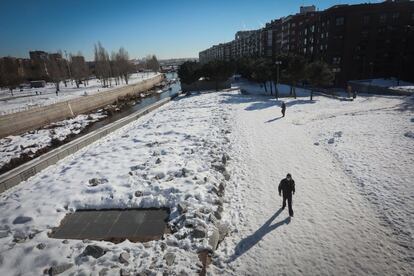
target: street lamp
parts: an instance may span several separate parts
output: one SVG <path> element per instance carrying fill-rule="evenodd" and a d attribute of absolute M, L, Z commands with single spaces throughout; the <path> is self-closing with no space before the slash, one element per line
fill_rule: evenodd
<path fill-rule="evenodd" d="M 279 76 L 279 67 L 282 63 L 282 61 L 276 61 L 275 63 L 277 67 L 277 76 L 276 87 L 275 91 L 276 99 L 278 99 L 278 92 Z"/>

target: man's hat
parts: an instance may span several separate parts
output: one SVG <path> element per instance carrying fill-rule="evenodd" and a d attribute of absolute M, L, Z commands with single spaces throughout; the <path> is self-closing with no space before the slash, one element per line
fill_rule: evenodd
<path fill-rule="evenodd" d="M 291 174 L 289 172 L 286 177 L 291 177 Z"/>

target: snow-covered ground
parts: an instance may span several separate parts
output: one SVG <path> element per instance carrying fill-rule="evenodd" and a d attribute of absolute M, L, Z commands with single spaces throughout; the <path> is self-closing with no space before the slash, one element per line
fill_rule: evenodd
<path fill-rule="evenodd" d="M 102 85 L 98 79 L 93 79 L 88 81 L 88 85 L 85 88 L 82 84 L 78 89 L 74 83 L 68 82 L 66 87 L 61 82 L 59 95 L 56 95 L 55 90 L 55 85 L 52 83 L 48 83 L 46 87 L 42 88 L 26 88 L 22 91 L 15 89 L 12 97 L 8 89 L 0 90 L 0 115 L 23 111 L 35 107 L 44 106 L 86 95 L 89 95 L 125 86 L 125 81 L 116 87 L 114 81 L 112 81 L 112 87 L 103 88 Z M 137 73 L 130 75 L 129 84 L 134 84 L 151 77 L 156 74 L 152 72 L 148 72 L 144 73 Z M 35 95 L 37 91 L 39 95 Z"/>
<path fill-rule="evenodd" d="M 209 270 L 214 275 L 412 275 L 414 268 L 413 244 L 414 174 L 412 167 L 414 159 L 414 121 L 413 98 L 369 96 L 359 97 L 354 101 L 343 101 L 317 96 L 313 102 L 307 98 L 287 99 L 287 117 L 280 118 L 280 102 L 265 96 L 242 95 L 236 92 L 209 93 L 178 99 L 143 117 L 50 167 L 0 196 L 0 275 L 41 274 L 46 267 L 66 263 L 74 264 L 64 275 L 96 274 L 106 267 L 115 275 L 122 268 L 137 272 L 148 270 L 160 274 L 195 274 L 201 267 L 195 252 L 210 247 L 207 237 L 196 239 L 192 224 L 202 234 L 210 235 L 217 223 L 212 218 L 223 203 L 224 209 L 220 225 L 228 225 L 231 231 L 214 254 Z M 177 232 L 166 235 L 165 240 L 148 242 L 144 244 L 70 241 L 51 239 L 46 235 L 69 212 L 85 208 L 113 208 L 117 207 L 171 207 L 170 220 Z M 281 200 L 277 193 L 277 184 L 289 171 L 297 183 L 293 202 L 295 217 L 290 219 L 285 211 L 280 213 Z M 79 257 L 88 244 L 97 244 L 110 250 L 98 259 Z M 119 253 L 130 251 L 131 260 L 127 266 L 118 261 Z M 221 173 L 224 152 L 230 156 L 225 173 Z M 188 211 L 183 217 L 177 209 L 178 203 L 187 204 Z M 168 252 L 175 256 L 174 264 L 170 266 L 163 260 Z M 220 184 L 226 186 L 223 202 L 217 194 Z M 93 178 L 104 179 L 101 184 L 92 187 L 88 181 Z"/>
<path fill-rule="evenodd" d="M 41 274 L 45 268 L 66 263 L 77 264 L 67 272 L 78 274 L 84 273 L 96 275 L 103 268 L 113 269 L 108 275 L 119 274 L 119 268 L 140 272 L 147 270 L 158 272 L 186 272 L 193 274 L 200 270 L 201 264 L 195 252 L 210 247 L 208 237 L 213 229 L 213 223 L 222 211 L 218 210 L 222 203 L 218 195 L 221 183 L 225 181 L 224 174 L 217 169 L 223 166 L 223 158 L 229 143 L 225 131 L 228 122 L 224 120 L 226 112 L 219 103 L 222 97 L 218 94 L 211 94 L 186 98 L 177 100 L 143 117 L 82 150 L 6 192 L 0 198 L 0 229 L 0 275 Z M 171 207 L 171 224 L 178 231 L 167 236 L 165 240 L 149 242 L 144 245 L 131 243 L 127 241 L 116 245 L 106 242 L 92 242 L 110 250 L 98 260 L 79 257 L 88 244 L 82 241 L 72 240 L 65 244 L 60 240 L 47 238 L 52 227 L 57 227 L 66 213 L 83 208 L 123 208 L 125 207 Z M 131 256 L 130 264 L 126 266 L 118 261 L 119 254 L 127 250 Z M 174 265 L 169 267 L 163 258 L 167 253 L 172 253 L 176 256 Z M 104 179 L 100 185 L 92 186 L 88 181 L 94 178 Z M 177 210 L 177 206 L 180 202 L 188 210 L 183 216 Z M 15 221 L 17 217 L 26 217 L 29 221 L 20 224 Z M 40 244 L 47 245 L 44 249 L 39 250 L 36 246 Z M 197 230 L 197 238 L 193 230 L 192 224 Z"/>
<path fill-rule="evenodd" d="M 265 97 L 232 95 L 223 100 L 232 106 L 234 129 L 230 138 L 233 145 L 231 170 L 234 177 L 226 192 L 229 204 L 224 206 L 226 219 L 236 226 L 237 232 L 227 238 L 220 247 L 214 260 L 216 274 L 254 275 L 412 275 L 414 270 L 413 242 L 414 224 L 413 216 L 414 204 L 414 140 L 410 134 L 414 132 L 414 98 L 390 97 L 358 97 L 354 102 L 318 97 L 312 102 L 307 99 L 287 100 L 287 117 L 280 118 L 279 102 Z M 286 211 L 280 213 L 281 201 L 276 188 L 286 173 L 291 173 L 296 182 L 296 193 L 293 198 L 295 217 L 290 219 Z"/>
<path fill-rule="evenodd" d="M 9 136 L 0 139 L 0 168 L 9 163 L 11 159 L 20 157 L 23 155 L 27 155 L 31 157 L 35 156 L 38 151 L 50 146 L 54 140 L 64 141 L 69 136 L 78 134 L 86 127 L 90 124 L 99 120 L 107 116 L 101 111 L 85 115 L 82 114 L 70 119 L 60 121 L 46 126 L 40 129 L 31 131 L 15 136 Z"/>

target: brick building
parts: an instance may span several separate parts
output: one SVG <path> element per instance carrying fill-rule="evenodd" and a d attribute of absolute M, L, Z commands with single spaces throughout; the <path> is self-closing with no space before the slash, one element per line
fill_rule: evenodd
<path fill-rule="evenodd" d="M 236 33 L 235 39 L 230 42 L 216 45 L 200 53 L 199 58 L 201 63 L 217 59 L 233 60 L 242 57 L 253 57 L 257 56 L 275 59 L 281 54 L 301 54 L 311 61 L 321 59 L 331 65 L 335 73 L 335 85 L 344 85 L 347 80 L 377 77 L 395 77 L 414 82 L 414 1 L 398 0 L 372 4 L 337 5 L 322 11 L 316 11 L 315 6 L 301 7 L 299 13 L 274 20 L 266 24 L 264 28 L 257 30 Z M 230 55 L 218 54 L 224 52 L 229 44 L 231 49 Z"/>

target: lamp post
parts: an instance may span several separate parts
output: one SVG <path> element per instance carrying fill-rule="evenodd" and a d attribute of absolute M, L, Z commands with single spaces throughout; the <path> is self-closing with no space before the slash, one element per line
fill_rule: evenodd
<path fill-rule="evenodd" d="M 277 67 L 277 76 L 276 85 L 275 94 L 277 100 L 278 98 L 278 92 L 279 76 L 279 67 L 282 63 L 282 61 L 276 61 L 275 63 Z"/>

